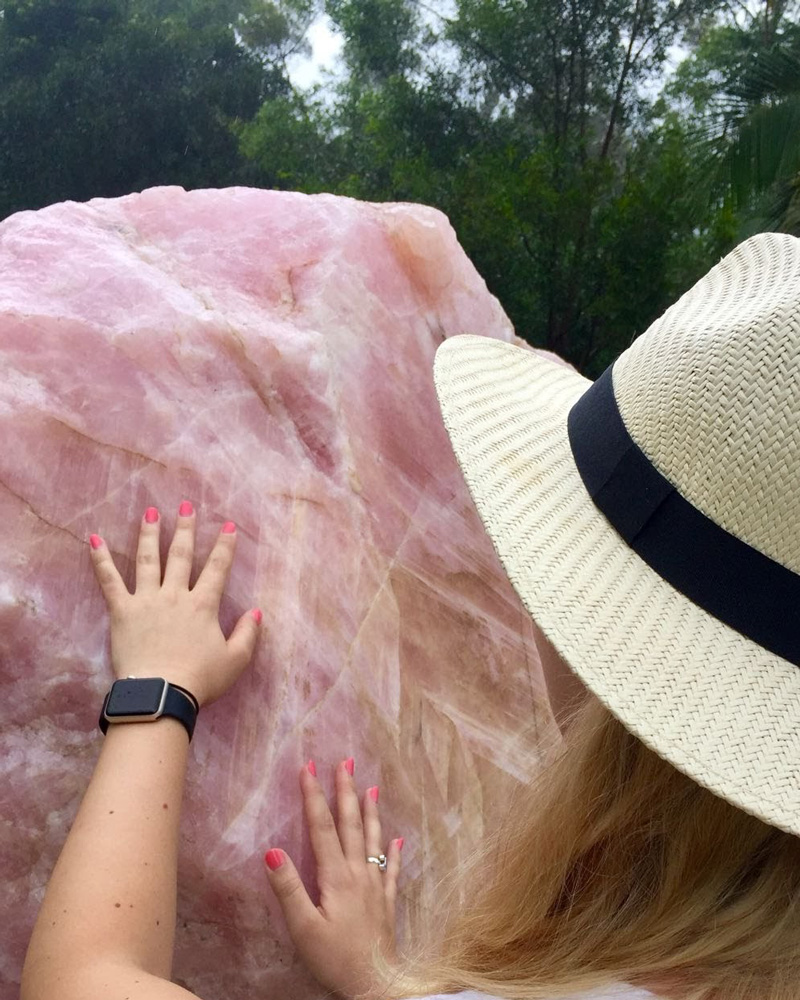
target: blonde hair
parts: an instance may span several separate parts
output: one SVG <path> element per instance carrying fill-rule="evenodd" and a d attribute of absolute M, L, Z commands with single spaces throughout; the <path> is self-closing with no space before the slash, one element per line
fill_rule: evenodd
<path fill-rule="evenodd" d="M 548 765 L 516 795 L 508 815 L 449 883 L 440 910 L 429 917 L 428 938 L 393 967 L 375 953 L 374 968 L 384 996 L 398 998 L 471 989 L 514 1000 L 541 1000 L 621 983 L 644 986 L 652 980 L 678 982 L 686 1000 L 796 1000 L 800 989 L 800 840 L 738 809 L 692 781 L 630 734 L 592 694 L 572 711 L 564 737 Z"/>

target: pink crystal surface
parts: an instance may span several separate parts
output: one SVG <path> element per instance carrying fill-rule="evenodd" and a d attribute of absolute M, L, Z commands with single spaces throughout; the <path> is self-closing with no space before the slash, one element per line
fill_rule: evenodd
<path fill-rule="evenodd" d="M 379 784 L 384 837 L 404 836 L 398 925 L 405 930 L 430 906 L 438 879 L 467 855 L 534 767 L 543 739 L 554 731 L 536 649 L 536 631 L 503 572 L 463 482 L 441 420 L 431 377 L 435 349 L 444 338 L 470 332 L 522 344 L 459 244 L 445 216 L 431 208 L 240 188 L 190 191 L 162 186 L 121 198 L 64 203 L 12 216 L 0 224 L 0 556 L 0 677 L 3 719 L 0 770 L 3 945 L 0 972 L 4 994 L 19 981 L 25 949 L 47 881 L 92 773 L 102 741 L 96 720 L 110 680 L 108 616 L 89 558 L 89 533 L 103 535 L 131 592 L 139 520 L 149 504 L 162 510 L 162 567 L 182 498 L 192 499 L 198 512 L 194 581 L 224 520 L 237 522 L 238 551 L 219 617 L 226 635 L 248 607 L 263 608 L 263 635 L 253 662 L 231 692 L 201 713 L 190 751 L 180 850 L 175 980 L 208 1000 L 324 994 L 298 962 L 264 875 L 263 854 L 269 846 L 287 849 L 314 892 L 312 855 L 302 816 L 297 772 L 312 757 L 330 795 L 333 766 L 352 754 L 359 788 Z"/>

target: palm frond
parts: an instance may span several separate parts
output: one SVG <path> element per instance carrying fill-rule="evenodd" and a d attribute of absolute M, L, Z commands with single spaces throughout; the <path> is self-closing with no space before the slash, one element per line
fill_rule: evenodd
<path fill-rule="evenodd" d="M 800 86 L 795 94 L 786 98 L 779 104 L 757 106 L 732 134 L 732 140 L 722 163 L 722 176 L 727 179 L 737 204 L 744 206 L 755 195 L 762 193 L 779 181 L 793 178 L 800 169 Z"/>
<path fill-rule="evenodd" d="M 744 75 L 737 81 L 732 82 L 727 88 L 730 95 L 750 104 L 754 104 L 789 96 L 800 91 L 800 51 L 795 48 L 774 48 L 753 53 L 747 65 Z"/>

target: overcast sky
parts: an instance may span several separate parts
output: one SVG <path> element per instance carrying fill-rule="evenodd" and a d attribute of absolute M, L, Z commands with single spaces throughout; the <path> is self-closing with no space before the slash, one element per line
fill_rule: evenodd
<path fill-rule="evenodd" d="M 293 56 L 287 62 L 291 82 L 299 89 L 304 89 L 313 84 L 321 81 L 324 69 L 335 73 L 337 66 L 337 59 L 343 47 L 342 37 L 334 32 L 331 20 L 326 15 L 322 15 L 312 24 L 307 36 L 312 49 L 311 57 Z M 679 46 L 672 46 L 668 51 L 668 69 L 673 71 L 677 64 L 685 55 L 687 50 Z M 451 7 L 452 3 L 440 4 L 441 8 Z M 661 84 L 654 81 L 653 89 L 658 89 Z M 430 16 L 426 20 L 433 21 Z"/>
<path fill-rule="evenodd" d="M 290 79 L 295 86 L 302 89 L 322 80 L 322 70 L 335 71 L 338 56 L 342 48 L 342 38 L 332 30 L 333 24 L 326 15 L 321 15 L 309 29 L 308 40 L 312 47 L 312 54 L 309 58 L 294 56 L 288 62 Z M 664 75 L 671 73 L 689 50 L 681 46 L 671 46 L 668 52 L 668 59 Z M 764 0 L 741 0 L 742 9 L 736 19 L 738 23 L 743 23 L 756 12 Z M 437 7 L 438 11 L 446 16 L 455 14 L 454 0 L 438 0 Z M 422 8 L 423 19 L 431 23 L 436 19 L 433 8 Z M 648 91 L 660 90 L 661 80 L 654 80 Z M 796 0 L 789 5 L 796 10 L 800 7 Z"/>
<path fill-rule="evenodd" d="M 311 58 L 294 57 L 288 61 L 290 79 L 296 87 L 303 88 L 322 80 L 322 69 L 334 71 L 336 67 L 336 59 L 342 48 L 342 37 L 333 32 L 333 23 L 324 13 L 314 22 L 309 30 L 308 39 L 313 49 Z M 439 27 L 442 17 L 453 17 L 456 13 L 456 0 L 437 0 L 436 6 L 421 5 L 419 11 L 421 22 Z"/>
<path fill-rule="evenodd" d="M 291 81 L 296 87 L 302 89 L 321 80 L 321 69 L 334 69 L 336 59 L 342 48 L 342 39 L 340 35 L 335 35 L 331 29 L 332 23 L 328 17 L 323 15 L 311 27 L 308 34 L 308 40 L 313 50 L 310 58 L 294 56 L 288 62 L 289 73 Z"/>

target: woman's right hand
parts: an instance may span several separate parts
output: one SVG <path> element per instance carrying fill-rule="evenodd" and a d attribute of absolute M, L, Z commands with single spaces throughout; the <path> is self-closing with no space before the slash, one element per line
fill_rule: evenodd
<path fill-rule="evenodd" d="M 346 767 L 353 760 L 340 763 L 335 771 L 338 829 L 311 763 L 301 771 L 300 782 L 312 847 L 315 856 L 321 904 L 315 907 L 290 858 L 280 849 L 271 849 L 265 856 L 270 884 L 280 903 L 294 945 L 310 971 L 326 987 L 348 998 L 368 996 L 373 988 L 370 956 L 372 944 L 377 941 L 389 961 L 397 959 L 395 928 L 397 883 L 402 839 L 392 840 L 387 852 L 387 871 L 381 872 L 377 864 L 366 861 L 368 855 L 377 856 L 384 852 L 377 801 L 377 788 L 366 791 L 363 802 L 363 817 L 352 775 Z"/>

